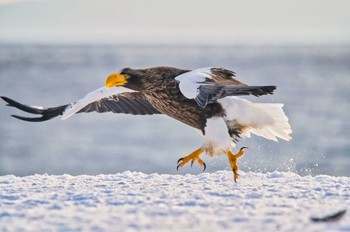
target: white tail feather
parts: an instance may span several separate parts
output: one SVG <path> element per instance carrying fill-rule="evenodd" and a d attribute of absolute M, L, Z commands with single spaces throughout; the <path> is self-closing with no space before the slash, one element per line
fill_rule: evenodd
<path fill-rule="evenodd" d="M 284 112 L 282 108 L 284 104 L 272 103 L 253 103 L 244 99 L 239 98 L 235 97 L 227 97 L 219 100 L 223 107 L 226 111 L 226 115 L 225 119 L 229 127 L 236 127 L 242 129 L 242 136 L 250 137 L 250 133 L 252 133 L 270 140 L 277 141 L 277 138 L 283 139 L 288 141 L 291 140 L 291 135 L 292 131 L 287 117 Z"/>
<path fill-rule="evenodd" d="M 292 132 L 288 119 L 284 112 L 282 108 L 284 104 L 277 104 L 255 103 L 251 103 L 250 107 L 255 108 L 256 114 L 263 117 L 267 116 L 272 118 L 272 123 L 268 123 L 264 125 L 257 125 L 249 130 L 257 135 L 260 131 L 262 134 L 260 135 L 266 138 L 277 141 L 277 137 L 288 141 L 292 139 L 290 135 Z M 265 112 L 262 115 L 261 112 Z"/>

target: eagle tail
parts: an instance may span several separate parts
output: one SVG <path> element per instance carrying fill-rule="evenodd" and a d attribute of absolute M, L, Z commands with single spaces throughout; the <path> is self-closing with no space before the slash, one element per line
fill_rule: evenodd
<path fill-rule="evenodd" d="M 226 114 L 224 118 L 229 129 L 229 133 L 235 140 L 235 137 L 250 137 L 251 132 L 252 133 L 270 140 L 277 141 L 277 137 L 287 141 L 291 140 L 291 136 L 292 131 L 288 119 L 283 110 L 283 104 L 273 103 L 253 103 L 244 99 L 236 97 L 227 97 L 219 100 L 219 101 L 224 109 Z"/>
<path fill-rule="evenodd" d="M 49 120 L 58 116 L 62 114 L 66 108 L 67 106 L 68 105 L 64 105 L 56 107 L 49 108 L 34 106 L 30 106 L 22 104 L 14 100 L 7 97 L 1 96 L 2 99 L 7 102 L 7 106 L 15 107 L 16 108 L 25 112 L 33 114 L 38 114 L 42 116 L 40 117 L 26 117 L 15 115 L 10 115 L 13 117 L 24 121 L 33 122 L 40 122 Z"/>
<path fill-rule="evenodd" d="M 253 133 L 264 138 L 272 140 L 277 141 L 277 137 L 278 138 L 288 141 L 292 140 L 291 134 L 292 132 L 291 127 L 288 121 L 289 121 L 283 110 L 283 104 L 273 103 L 252 103 L 250 107 L 255 111 L 257 117 L 261 117 L 260 118 L 255 125 L 253 122 L 253 126 L 250 128 L 249 132 Z M 264 123 L 258 123 L 262 121 Z M 264 118 L 265 120 L 260 121 Z"/>

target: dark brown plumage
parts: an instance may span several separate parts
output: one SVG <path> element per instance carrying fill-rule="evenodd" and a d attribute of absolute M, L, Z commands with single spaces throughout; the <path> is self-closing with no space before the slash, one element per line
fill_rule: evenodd
<path fill-rule="evenodd" d="M 123 86 L 139 92 L 123 93 L 96 101 L 89 104 L 78 112 L 97 112 L 101 113 L 108 112 L 132 114 L 136 115 L 159 114 L 165 114 L 190 126 L 200 130 L 205 133 L 204 128 L 206 124 L 206 119 L 214 117 L 222 117 L 225 113 L 220 104 L 215 101 L 226 96 L 235 95 L 247 95 L 252 94 L 258 96 L 266 94 L 271 94 L 276 86 L 249 86 L 235 79 L 235 72 L 220 68 L 211 68 L 211 78 L 206 78 L 203 84 L 209 84 L 200 86 L 200 90 L 198 99 L 188 99 L 182 93 L 179 87 L 179 83 L 175 78 L 180 75 L 192 71 L 170 67 L 154 67 L 145 69 L 137 69 L 125 68 L 121 70 L 120 74 L 130 76 L 130 80 Z M 16 118 L 27 121 L 45 121 L 62 114 L 68 105 L 64 105 L 59 107 L 46 108 L 38 110 L 32 107 L 26 106 L 6 97 L 1 97 L 10 105 L 29 113 L 42 114 L 43 117 L 35 119 L 14 115 Z M 238 136 L 240 132 L 231 130 L 229 134 Z"/>
<path fill-rule="evenodd" d="M 207 78 L 206 83 L 216 83 L 213 85 L 203 86 L 202 92 L 204 96 L 200 96 L 206 101 L 212 104 L 205 104 L 205 107 L 201 107 L 196 100 L 186 98 L 181 92 L 179 86 L 179 82 L 174 78 L 180 75 L 188 72 L 192 70 L 185 70 L 172 67 L 157 67 L 145 69 L 134 69 L 128 68 L 122 69 L 120 73 L 128 75 L 132 78 L 128 81 L 124 86 L 144 94 L 151 105 L 158 111 L 197 129 L 201 130 L 204 134 L 204 128 L 206 124 L 206 119 L 213 117 L 222 117 L 225 113 L 220 104 L 215 102 L 218 99 L 230 95 L 243 95 L 252 94 L 257 96 L 273 92 L 275 86 L 261 87 L 255 87 L 239 92 L 237 86 L 247 86 L 247 85 L 233 78 L 236 74 L 232 71 L 220 68 L 212 68 L 212 79 Z M 234 90 L 238 92 L 235 94 L 229 94 L 227 85 L 234 85 Z M 214 100 L 209 99 L 214 98 Z"/>
<path fill-rule="evenodd" d="M 203 152 L 211 156 L 226 153 L 234 175 L 235 182 L 238 177 L 238 158 L 243 156 L 245 147 L 241 148 L 236 155 L 230 150 L 241 136 L 250 136 L 251 132 L 277 142 L 277 137 L 287 140 L 291 139 L 290 135 L 291 131 L 288 120 L 282 109 L 283 104 L 256 104 L 240 98 L 230 96 L 250 95 L 259 96 L 273 93 L 275 86 L 249 86 L 235 79 L 235 72 L 220 68 L 205 68 L 193 70 L 180 69 L 172 67 L 153 67 L 155 68 L 139 69 L 124 68 L 120 72 L 112 74 L 107 78 L 105 86 L 88 94 L 84 98 L 72 103 L 52 108 L 38 107 L 24 105 L 6 97 L 2 97 L 9 105 L 29 113 L 41 115 L 41 117 L 31 118 L 14 115 L 12 116 L 25 121 L 36 122 L 45 121 L 62 114 L 62 119 L 67 119 L 76 113 L 89 112 L 97 112 L 101 113 L 108 112 L 139 115 L 164 114 L 203 132 L 204 142 L 202 146 L 187 156 L 179 159 L 177 168 L 182 167 L 190 161 L 192 165 L 196 160 L 205 170 L 206 165 L 199 157 Z"/>

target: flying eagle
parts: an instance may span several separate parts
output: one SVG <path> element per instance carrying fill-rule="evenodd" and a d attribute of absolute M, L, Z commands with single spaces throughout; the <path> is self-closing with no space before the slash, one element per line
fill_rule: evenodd
<path fill-rule="evenodd" d="M 177 169 L 191 161 L 191 165 L 196 161 L 205 171 L 206 165 L 200 157 L 203 152 L 210 156 L 226 154 L 233 172 L 234 181 L 238 179 L 238 158 L 243 157 L 245 147 L 241 147 L 235 155 L 232 150 L 240 137 L 250 137 L 251 133 L 275 141 L 279 138 L 290 141 L 292 131 L 287 118 L 282 108 L 284 104 L 268 103 L 254 103 L 235 96 L 248 95 L 260 96 L 273 93 L 277 86 L 249 86 L 235 79 L 235 72 L 221 68 L 203 68 L 192 70 L 188 70 L 171 67 L 154 67 L 145 69 L 137 69 L 125 68 L 118 72 L 110 75 L 106 80 L 105 86 L 87 94 L 84 98 L 72 103 L 56 107 L 49 108 L 24 105 L 6 97 L 0 97 L 6 101 L 8 106 L 12 106 L 29 113 L 42 115 L 41 117 L 31 118 L 14 115 L 11 115 L 18 119 L 31 122 L 37 122 L 49 120 L 62 114 L 62 119 L 67 119 L 76 113 L 89 112 L 97 112 L 101 113 L 108 112 L 140 115 L 165 114 L 198 130 L 203 136 L 203 145 L 188 155 L 178 160 Z"/>

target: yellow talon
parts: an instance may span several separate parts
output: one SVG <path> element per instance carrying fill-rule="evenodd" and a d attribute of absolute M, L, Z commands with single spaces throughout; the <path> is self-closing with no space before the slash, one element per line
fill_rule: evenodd
<path fill-rule="evenodd" d="M 179 159 L 177 163 L 178 163 L 177 167 L 177 171 L 179 167 L 182 167 L 190 161 L 191 161 L 191 168 L 193 164 L 196 160 L 198 162 L 200 166 L 204 166 L 203 171 L 206 169 L 206 165 L 204 161 L 199 157 L 203 151 L 203 149 L 201 148 L 199 148 L 187 156 Z"/>
<path fill-rule="evenodd" d="M 248 149 L 248 147 L 241 147 L 237 154 L 233 154 L 231 150 L 230 149 L 227 153 L 228 160 L 231 166 L 233 172 L 234 178 L 234 180 L 236 183 L 239 176 L 238 172 L 239 168 L 237 162 L 238 164 L 238 159 L 244 155 L 244 149 Z"/>

